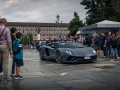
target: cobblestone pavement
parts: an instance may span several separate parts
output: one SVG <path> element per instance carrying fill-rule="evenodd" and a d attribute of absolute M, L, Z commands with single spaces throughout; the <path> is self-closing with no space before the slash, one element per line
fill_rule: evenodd
<path fill-rule="evenodd" d="M 55 62 L 51 61 L 45 61 L 41 60 L 40 62 L 38 51 L 32 50 L 24 50 L 24 67 L 21 67 L 21 75 L 25 77 L 24 78 L 23 80 L 14 80 L 16 79 L 9 77 L 13 80 L 11 82 L 7 83 L 2 83 L 2 75 L 0 75 L 0 90 L 120 90 L 120 60 L 109 59 L 99 58 L 97 62 L 95 63 L 88 63 L 70 64 L 59 64 Z M 10 58 L 9 63 L 9 73 L 10 75 L 12 61 Z"/>

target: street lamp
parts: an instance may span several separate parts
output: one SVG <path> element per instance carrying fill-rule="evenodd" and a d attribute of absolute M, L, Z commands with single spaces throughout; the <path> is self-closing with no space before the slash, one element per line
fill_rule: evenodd
<path fill-rule="evenodd" d="M 56 19 L 57 17 L 56 23 L 58 27 L 58 32 L 59 30 L 58 35 L 59 40 L 61 40 L 61 34 L 59 26 L 60 27 L 59 19 L 60 21 L 60 17 L 57 13 Z M 62 24 L 62 21 L 61 22 Z"/>

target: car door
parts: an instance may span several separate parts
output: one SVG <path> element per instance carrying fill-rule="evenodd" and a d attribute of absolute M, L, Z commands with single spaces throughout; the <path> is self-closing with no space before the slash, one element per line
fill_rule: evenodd
<path fill-rule="evenodd" d="M 53 59 L 54 55 L 54 50 L 55 50 L 53 42 L 49 48 L 48 48 L 50 56 L 49 55 L 49 59 Z"/>
<path fill-rule="evenodd" d="M 45 53 L 44 56 L 47 60 L 48 59 L 51 57 L 50 51 L 49 51 L 51 47 L 51 43 L 50 43 L 46 45 L 45 44 L 44 51 Z"/>
<path fill-rule="evenodd" d="M 58 43 L 52 43 L 50 51 L 52 59 L 54 58 L 55 60 L 56 56 L 56 49 L 58 49 Z"/>

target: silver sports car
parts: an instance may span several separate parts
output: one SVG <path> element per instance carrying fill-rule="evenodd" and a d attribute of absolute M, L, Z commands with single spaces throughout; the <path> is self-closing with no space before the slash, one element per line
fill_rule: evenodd
<path fill-rule="evenodd" d="M 96 52 L 93 48 L 84 46 L 84 45 L 74 42 L 54 42 L 50 43 L 46 45 L 40 47 L 39 51 L 39 55 L 41 60 L 56 60 L 57 63 L 68 62 L 85 62 L 92 61 L 96 61 L 97 56 L 96 53 Z"/>

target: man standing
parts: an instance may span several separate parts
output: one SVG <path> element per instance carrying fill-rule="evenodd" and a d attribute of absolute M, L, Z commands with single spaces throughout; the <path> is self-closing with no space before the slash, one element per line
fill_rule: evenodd
<path fill-rule="evenodd" d="M 100 48 L 100 36 L 96 33 L 94 36 L 94 48 L 97 54 L 97 58 L 100 57 L 99 46 Z"/>
<path fill-rule="evenodd" d="M 0 58 L 2 56 L 3 61 L 2 59 L 3 67 L 3 80 L 4 82 L 8 82 L 9 81 L 8 76 L 8 67 L 9 53 L 10 52 L 11 57 L 13 55 L 12 52 L 12 46 L 11 42 L 12 44 L 11 38 L 10 31 L 7 27 L 6 29 L 7 21 L 5 18 L 1 18 L 0 21 L 0 37 L 1 35 L 0 40 L 0 51 L 1 55 Z M 1 63 L 1 59 L 0 61 Z"/>
<path fill-rule="evenodd" d="M 102 51 L 103 49 L 103 58 L 106 57 L 106 50 L 104 46 L 106 37 L 105 38 L 105 34 L 102 32 L 100 36 L 100 47 Z"/>
<path fill-rule="evenodd" d="M 85 38 L 83 42 L 83 44 L 89 47 L 91 46 L 92 42 L 91 37 L 87 34 L 86 33 Z"/>
<path fill-rule="evenodd" d="M 111 40 L 110 42 L 111 38 L 111 32 L 108 32 L 108 36 L 106 36 L 104 47 L 106 48 L 106 57 L 110 57 L 111 49 L 110 44 Z"/>

